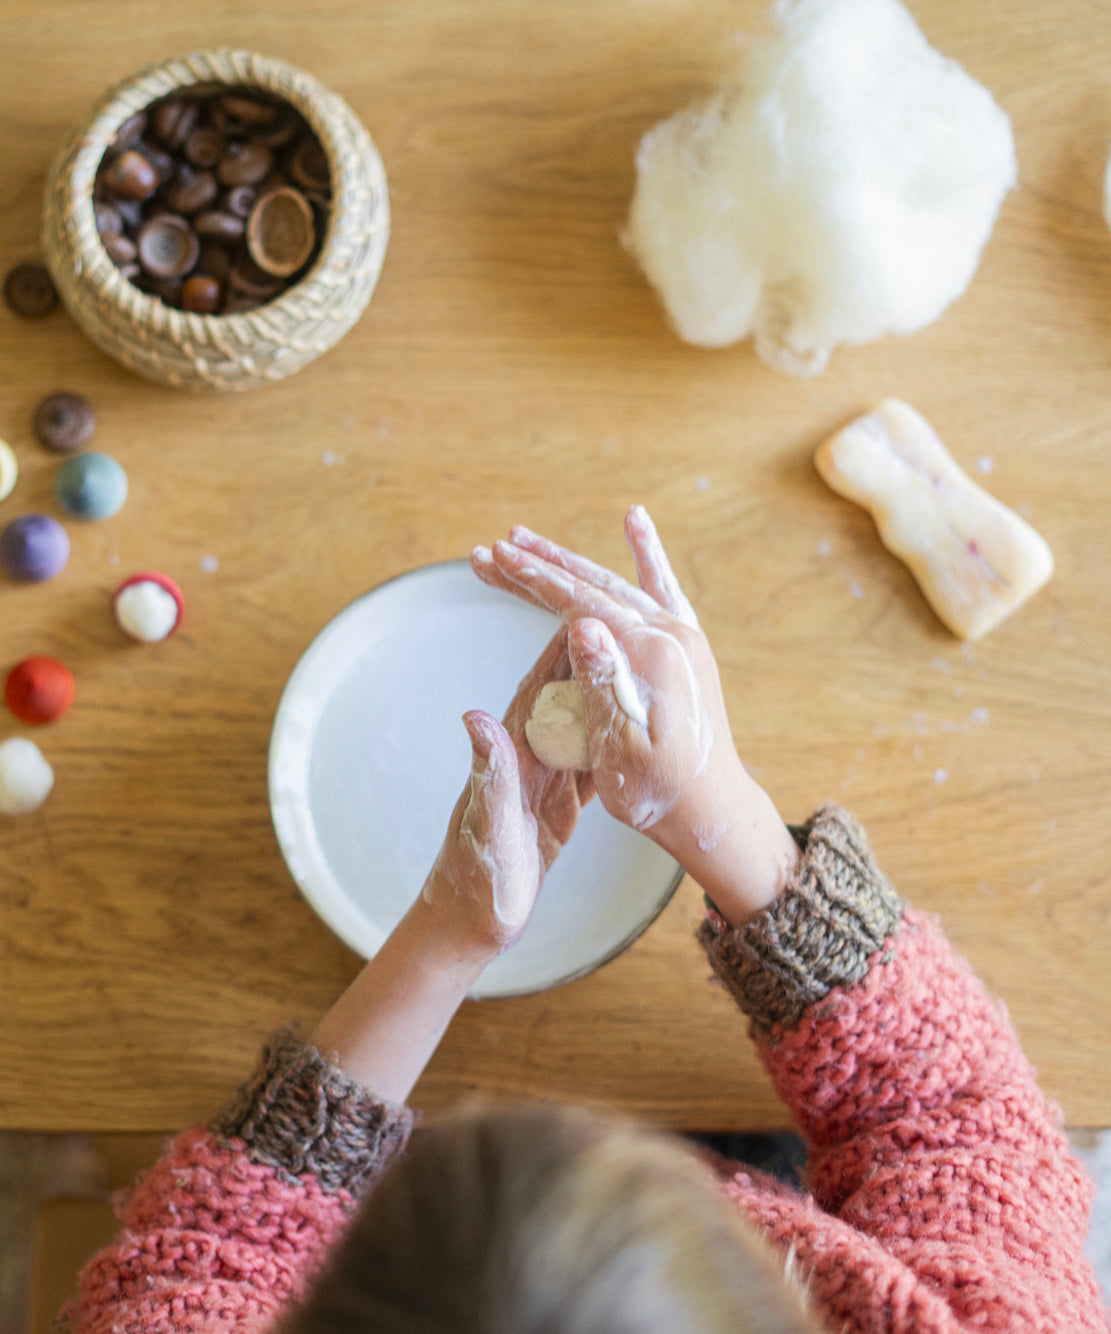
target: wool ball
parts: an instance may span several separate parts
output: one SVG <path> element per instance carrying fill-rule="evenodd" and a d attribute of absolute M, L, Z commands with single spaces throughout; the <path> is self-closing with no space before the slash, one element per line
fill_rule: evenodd
<path fill-rule="evenodd" d="M 87 452 L 72 457 L 60 468 L 56 484 L 56 492 L 60 505 L 70 514 L 78 518 L 95 521 L 111 518 L 123 507 L 128 495 L 128 479 L 125 471 L 115 459 L 97 452 Z"/>
<path fill-rule="evenodd" d="M 588 730 L 583 698 L 579 685 L 573 680 L 547 683 L 541 690 L 525 725 L 526 739 L 535 756 L 544 764 L 554 769 L 567 770 L 587 770 L 591 768 L 589 755 Z"/>
<path fill-rule="evenodd" d="M 147 572 L 133 576 L 120 585 L 113 598 L 113 611 L 118 624 L 125 633 L 144 643 L 160 642 L 173 633 L 180 623 L 184 608 L 184 597 L 179 585 L 167 576 L 159 573 Z"/>
<path fill-rule="evenodd" d="M 654 126 L 641 141 L 625 243 L 657 291 L 681 339 L 705 347 L 725 347 L 752 334 L 758 354 L 776 369 L 802 375 L 820 372 L 837 344 L 862 344 L 888 334 L 913 332 L 931 323 L 967 288 L 1002 202 L 1017 176 L 1011 123 L 989 92 L 927 42 L 899 0 L 782 0 L 774 9 L 776 32 L 747 44 L 737 74 L 708 99 Z"/>
<path fill-rule="evenodd" d="M 18 475 L 18 464 L 15 454 L 5 441 L 0 440 L 0 501 L 6 499 L 11 493 L 15 486 Z"/>
<path fill-rule="evenodd" d="M 36 745 L 27 739 L 17 737 L 0 744 L 0 814 L 15 815 L 30 813 L 42 805 L 52 789 L 54 782 L 53 770 Z"/>
<path fill-rule="evenodd" d="M 63 570 L 69 558 L 70 544 L 64 528 L 53 518 L 40 514 L 27 514 L 13 521 L 0 532 L 0 563 L 10 578 L 25 582 L 39 582 L 53 578 Z"/>
<path fill-rule="evenodd" d="M 12 713 L 24 723 L 41 724 L 57 720 L 65 714 L 72 705 L 75 695 L 75 683 L 72 673 L 58 660 L 45 656 L 34 656 L 23 660 L 10 671 L 5 684 L 5 700 Z"/>

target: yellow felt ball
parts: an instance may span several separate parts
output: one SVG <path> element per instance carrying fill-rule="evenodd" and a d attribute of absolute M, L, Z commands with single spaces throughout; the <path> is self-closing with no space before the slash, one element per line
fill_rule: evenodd
<path fill-rule="evenodd" d="M 0 501 L 4 500 L 13 490 L 18 476 L 18 464 L 15 454 L 4 441 L 0 439 Z"/>

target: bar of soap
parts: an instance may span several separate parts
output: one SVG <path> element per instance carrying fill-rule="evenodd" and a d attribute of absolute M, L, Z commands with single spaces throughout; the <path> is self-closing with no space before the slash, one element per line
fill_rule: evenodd
<path fill-rule="evenodd" d="M 910 404 L 891 398 L 821 443 L 815 454 L 815 466 L 832 489 L 870 511 L 884 545 L 907 564 L 933 609 L 950 630 L 963 639 L 979 640 L 1031 598 L 1050 579 L 1054 564 L 1050 546 L 1029 524 L 973 482 L 954 461 L 929 423 Z"/>
<path fill-rule="evenodd" d="M 541 690 L 525 725 L 526 740 L 535 757 L 552 769 L 585 771 L 590 769 L 587 722 L 581 689 L 574 680 L 548 682 Z"/>

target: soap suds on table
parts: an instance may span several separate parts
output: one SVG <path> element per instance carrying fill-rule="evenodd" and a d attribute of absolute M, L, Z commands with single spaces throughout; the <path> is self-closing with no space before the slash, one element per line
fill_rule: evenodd
<path fill-rule="evenodd" d="M 978 706 L 971 711 L 966 719 L 962 722 L 950 720 L 944 720 L 941 724 L 941 730 L 948 732 L 962 732 L 973 726 L 987 726 L 990 721 L 990 711 L 982 706 Z"/>

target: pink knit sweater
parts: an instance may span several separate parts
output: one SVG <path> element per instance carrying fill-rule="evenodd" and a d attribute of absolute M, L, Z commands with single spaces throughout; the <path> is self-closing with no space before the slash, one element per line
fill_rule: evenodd
<path fill-rule="evenodd" d="M 749 1014 L 762 1058 L 808 1141 L 810 1193 L 805 1197 L 754 1173 L 722 1167 L 722 1189 L 779 1248 L 789 1249 L 831 1331 L 1105 1332 L 1109 1327 L 1094 1278 L 1082 1255 L 1092 1188 L 1074 1159 L 1000 1008 L 950 949 L 936 922 L 904 910 L 875 865 L 860 828 L 843 811 L 827 807 L 796 833 L 804 854 L 789 893 L 740 931 L 729 931 L 712 912 L 701 937 L 717 973 Z M 404 1144 L 412 1124 L 407 1110 L 378 1102 L 288 1033 L 269 1045 L 256 1074 L 215 1124 L 180 1135 L 122 1207 L 119 1239 L 86 1266 L 71 1318 L 79 1334 L 264 1330 L 284 1306 L 302 1296 L 366 1190 Z"/>

